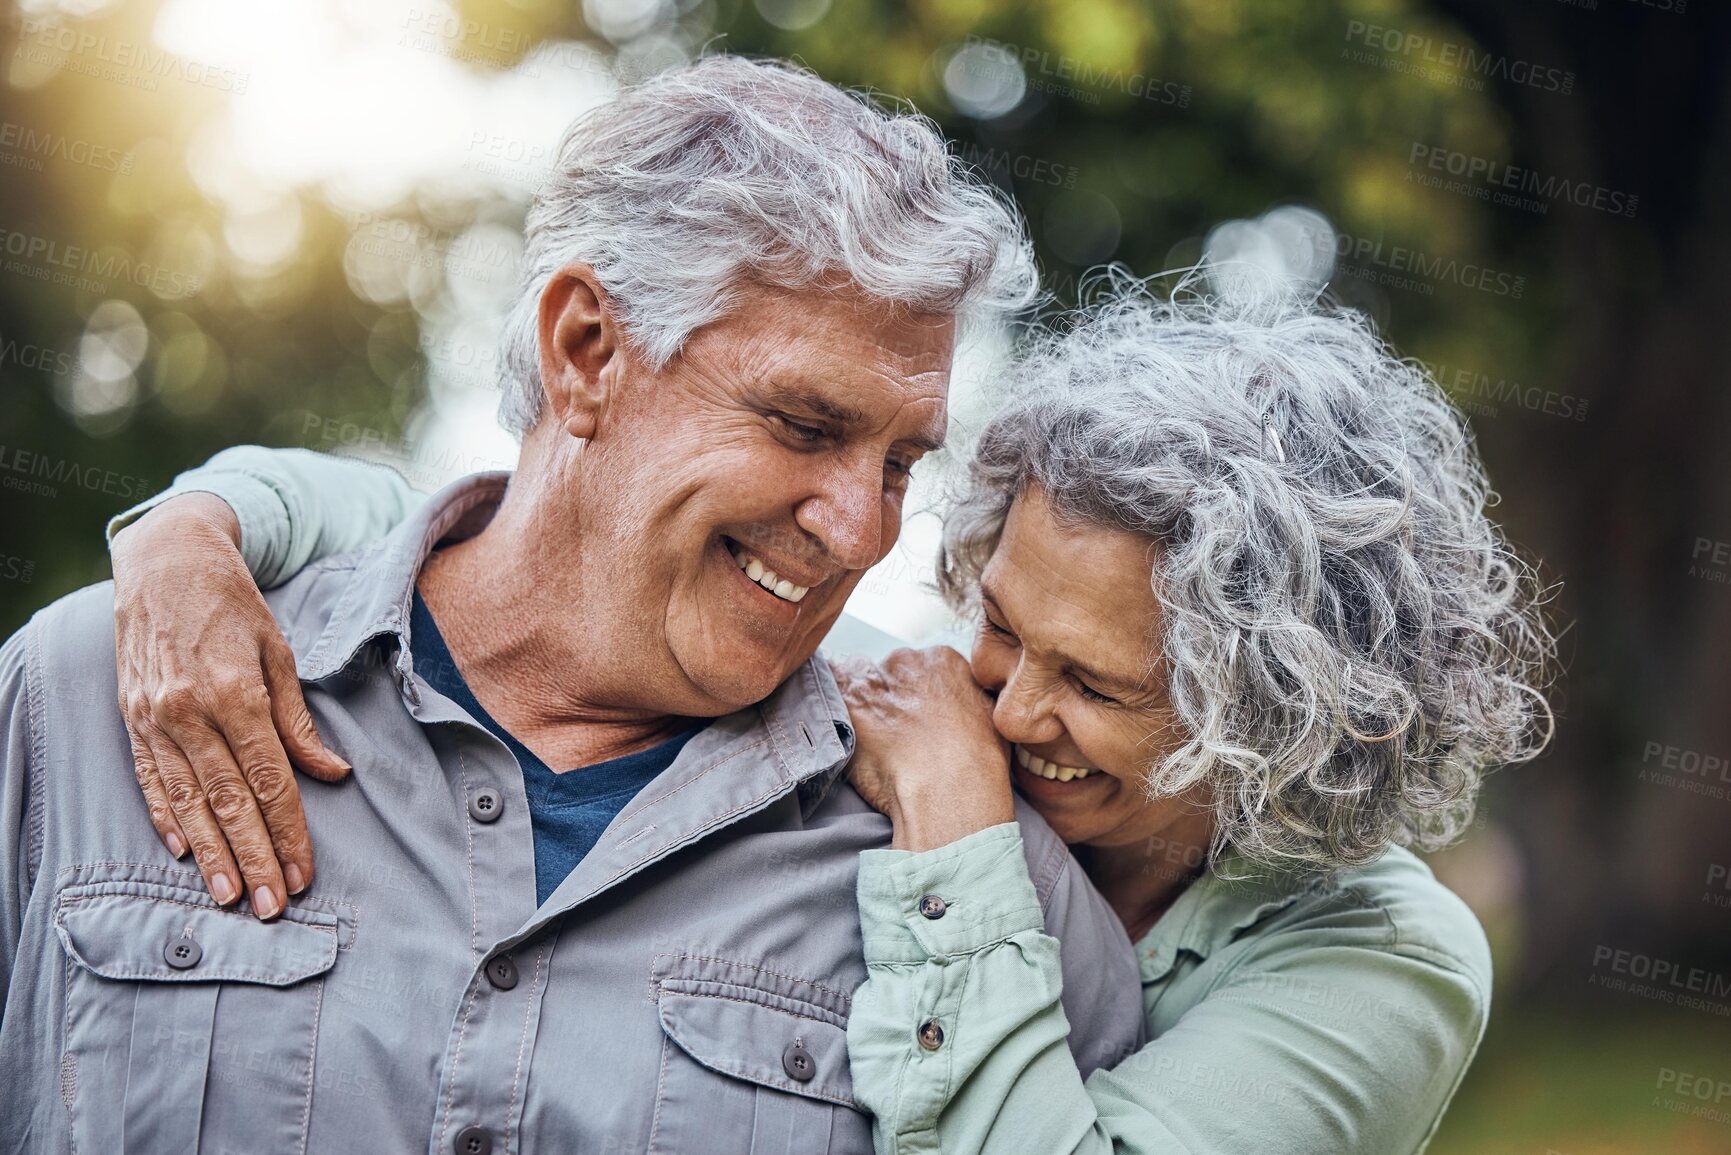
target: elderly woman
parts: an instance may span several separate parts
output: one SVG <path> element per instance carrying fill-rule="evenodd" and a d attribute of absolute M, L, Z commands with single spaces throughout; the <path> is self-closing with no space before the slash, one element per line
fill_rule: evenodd
<path fill-rule="evenodd" d="M 852 782 L 895 826 L 893 847 L 863 855 L 858 890 L 869 981 L 854 994 L 848 1031 L 854 1095 L 875 1117 L 879 1153 L 1277 1151 L 1289 1155 L 1396 1155 L 1423 1149 L 1471 1059 L 1486 1022 L 1491 984 L 1490 954 L 1475 918 L 1407 848 L 1445 844 L 1465 826 L 1484 770 L 1533 756 L 1549 736 L 1541 673 L 1551 647 L 1529 577 L 1486 516 L 1487 483 L 1458 415 L 1423 372 L 1393 356 L 1361 317 L 1275 296 L 1233 304 L 1188 291 L 1163 300 L 1131 286 L 1037 341 L 1006 376 L 1016 389 L 984 430 L 947 523 L 938 583 L 954 607 L 978 623 L 971 662 L 942 649 L 836 664 L 858 735 Z M 1149 1043 L 1084 1080 L 1066 1046 L 1059 945 L 1047 935 L 1010 803 L 1018 789 L 1071 847 L 1138 947 Z M 253 571 L 267 577 L 381 531 L 410 500 L 393 476 L 352 463 L 252 449 L 230 451 L 174 488 L 212 490 L 243 510 Z M 123 650 L 192 643 L 123 638 Z"/>
<path fill-rule="evenodd" d="M 856 1089 L 879 1119 L 878 1151 L 1410 1153 L 1425 1147 L 1483 1032 L 1492 986 L 1489 951 L 1475 918 L 1407 848 L 1436 848 L 1464 829 L 1484 769 L 1532 757 L 1549 737 L 1550 715 L 1539 688 L 1551 644 L 1526 572 L 1486 517 L 1487 484 L 1458 415 L 1422 371 L 1393 357 L 1362 318 L 1274 298 L 1232 305 L 1189 294 L 1162 301 L 1131 291 L 1038 344 L 1012 374 L 1019 393 L 986 427 L 946 529 L 939 584 L 954 607 L 977 622 L 970 684 L 956 663 L 903 650 L 878 669 L 841 666 L 858 737 L 853 782 L 895 822 L 898 849 L 865 852 L 858 886 L 870 979 L 855 996 L 848 1035 Z M 1069 845 L 1138 945 L 1150 1044 L 1084 1083 L 1065 1047 L 1056 946 L 1042 931 L 1013 825 L 1000 825 L 1013 783 Z"/>

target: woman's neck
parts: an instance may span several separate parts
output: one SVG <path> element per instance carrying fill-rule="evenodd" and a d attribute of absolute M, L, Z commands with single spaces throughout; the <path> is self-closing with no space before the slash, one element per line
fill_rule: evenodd
<path fill-rule="evenodd" d="M 1073 851 L 1094 884 L 1123 923 L 1133 943 L 1140 940 L 1204 871 L 1213 830 L 1212 812 L 1187 808 L 1151 834 L 1123 844 L 1073 846 Z"/>

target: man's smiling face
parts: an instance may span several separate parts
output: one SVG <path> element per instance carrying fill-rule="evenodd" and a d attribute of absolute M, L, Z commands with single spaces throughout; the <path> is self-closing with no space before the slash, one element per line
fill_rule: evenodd
<path fill-rule="evenodd" d="M 763 699 L 815 651 L 863 573 L 888 553 L 898 536 L 909 468 L 943 439 L 954 336 L 953 318 L 908 313 L 851 291 L 790 291 L 751 286 L 725 317 L 694 332 L 677 358 L 654 372 L 628 352 L 609 363 L 609 399 L 591 440 L 577 457 L 580 493 L 564 531 L 582 544 L 572 559 L 585 600 L 570 610 L 609 635 L 598 651 L 644 660 L 647 698 L 666 699 L 663 709 L 686 715 L 726 713 Z"/>

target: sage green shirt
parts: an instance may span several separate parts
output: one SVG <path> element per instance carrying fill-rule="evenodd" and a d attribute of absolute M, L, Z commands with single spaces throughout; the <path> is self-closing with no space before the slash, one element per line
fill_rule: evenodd
<path fill-rule="evenodd" d="M 1477 1048 L 1489 1008 L 1492 970 L 1488 946 L 1474 915 L 1414 856 L 1399 848 L 1322 886 L 1255 875 L 1233 858 L 1189 887 L 1137 946 L 1149 1043 L 1129 1054 L 1089 1057 L 1089 1079 L 1068 1047 L 1059 946 L 1046 932 L 1017 826 L 1005 823 L 928 852 L 866 850 L 857 881 L 868 980 L 855 992 L 846 1032 L 855 1097 L 874 1114 L 877 1155 L 1066 1155 L 1183 1155 L 1230 1151 L 1276 1155 L 1405 1155 L 1423 1150 Z M 110 533 L 168 495 L 195 490 L 213 492 L 233 505 L 242 528 L 242 553 L 263 586 L 278 583 L 312 560 L 383 535 L 421 500 L 390 470 L 301 451 L 241 447 L 223 452 L 151 502 L 114 520 Z M 920 913 L 920 899 L 934 894 L 946 900 L 941 918 Z M 1184 869 L 1155 860 L 1149 869 Z"/>
<path fill-rule="evenodd" d="M 1041 930 L 1015 824 L 1004 824 L 925 853 L 874 849 L 863 853 L 858 888 L 868 980 L 855 994 L 847 1035 L 856 1096 L 876 1117 L 878 1155 L 945 1152 L 1159 1155 L 1225 1152 L 1279 1155 L 1405 1155 L 1423 1150 L 1477 1048 L 1489 1010 L 1490 952 L 1474 915 L 1414 856 L 1401 848 L 1319 887 L 1261 877 L 1229 882 L 1222 874 L 1250 871 L 1235 858 L 1191 885 L 1137 945 L 1150 1043 L 1083 1080 L 1065 1043 L 1067 1026 L 1059 1001 L 1063 978 L 1055 942 Z M 920 1047 L 913 1025 L 933 1018 L 946 1026 L 946 1042 L 935 1052 Z M 917 902 L 928 893 L 944 898 L 947 912 L 936 922 L 920 916 Z"/>

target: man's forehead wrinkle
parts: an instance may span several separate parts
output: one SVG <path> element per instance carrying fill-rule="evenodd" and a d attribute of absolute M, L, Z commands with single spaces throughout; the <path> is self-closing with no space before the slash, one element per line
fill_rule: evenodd
<path fill-rule="evenodd" d="M 947 436 L 948 418 L 947 401 L 942 397 L 934 399 L 938 402 L 936 416 L 922 423 L 903 439 L 924 452 L 938 452 L 944 448 Z"/>

